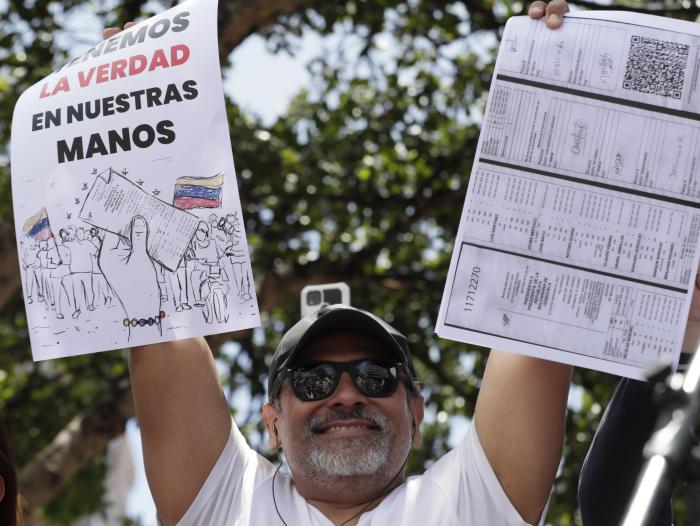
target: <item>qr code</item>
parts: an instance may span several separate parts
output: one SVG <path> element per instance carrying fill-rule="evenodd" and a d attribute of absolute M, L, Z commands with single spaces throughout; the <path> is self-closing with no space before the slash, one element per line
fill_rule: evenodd
<path fill-rule="evenodd" d="M 623 82 L 623 88 L 640 92 L 658 95 L 675 99 L 681 99 L 689 53 L 689 45 L 682 44 L 634 35 L 632 39 Z"/>

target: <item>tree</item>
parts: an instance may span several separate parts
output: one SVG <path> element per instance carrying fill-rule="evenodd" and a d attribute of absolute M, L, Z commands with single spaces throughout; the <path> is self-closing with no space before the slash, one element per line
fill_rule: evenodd
<path fill-rule="evenodd" d="M 236 420 L 253 441 L 263 433 L 258 410 L 263 401 L 267 359 L 283 332 L 297 317 L 299 291 L 306 284 L 344 280 L 353 288 L 353 302 L 381 315 L 408 335 L 426 388 L 429 413 L 435 415 L 426 425 L 425 446 L 411 457 L 409 469 L 414 472 L 448 448 L 447 417 L 471 417 L 484 363 L 484 353 L 475 347 L 436 338 L 434 326 L 476 144 L 500 32 L 507 17 L 524 12 L 524 4 L 498 1 L 362 0 L 327 2 L 320 0 L 222 0 L 219 10 L 219 52 L 225 68 L 232 50 L 253 32 L 265 36 L 271 50 L 294 52 L 294 37 L 309 29 L 323 35 L 340 32 L 342 45 L 308 64 L 314 82 L 294 99 L 286 114 L 267 128 L 229 100 L 227 106 L 239 184 L 263 322 L 262 329 L 212 337 L 209 341 L 229 370 L 224 379 L 229 389 L 247 389 L 252 395 L 251 408 Z M 104 445 L 122 432 L 132 413 L 124 353 L 116 352 L 32 364 L 20 291 L 9 185 L 8 145 L 12 111 L 18 94 L 68 59 L 69 49 L 81 42 L 66 32 L 66 22 L 77 9 L 89 9 L 110 26 L 151 14 L 144 0 L 125 0 L 119 3 L 40 0 L 9 0 L 9 9 L 0 16 L 0 183 L 4 198 L 0 200 L 0 407 L 8 425 L 24 491 L 33 514 L 49 523 L 64 524 L 103 507 Z M 562 469 L 548 514 L 549 522 L 562 525 L 576 524 L 576 484 L 579 468 L 615 380 L 603 374 L 578 370 L 574 380 L 582 405 L 569 413 L 568 437 Z M 658 12 L 694 19 L 698 9 L 671 2 L 648 4 Z M 646 2 L 630 2 L 621 7 L 643 10 Z"/>

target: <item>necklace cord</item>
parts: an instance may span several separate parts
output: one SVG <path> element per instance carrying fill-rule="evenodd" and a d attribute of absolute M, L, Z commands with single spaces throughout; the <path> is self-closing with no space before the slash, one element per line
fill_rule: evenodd
<path fill-rule="evenodd" d="M 279 461 L 279 464 L 273 476 L 272 483 L 272 494 L 275 510 L 279 518 L 284 525 L 284 526 L 288 526 L 279 511 L 275 496 L 275 481 L 276 477 L 282 466 L 282 461 L 280 451 L 278 446 L 277 453 Z"/>

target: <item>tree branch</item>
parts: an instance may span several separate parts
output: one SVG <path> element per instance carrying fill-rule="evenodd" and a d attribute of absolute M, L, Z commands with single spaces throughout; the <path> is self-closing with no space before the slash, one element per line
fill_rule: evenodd
<path fill-rule="evenodd" d="M 20 491 L 31 510 L 45 505 L 67 484 L 87 461 L 104 449 L 111 440 L 123 433 L 127 420 L 134 415 L 130 389 L 122 387 L 114 395 L 92 407 L 84 414 L 75 416 L 63 430 L 58 433 L 54 440 L 41 451 L 33 461 L 22 469 L 19 476 Z"/>
<path fill-rule="evenodd" d="M 276 22 L 280 16 L 290 14 L 298 10 L 310 1 L 308 0 L 231 0 L 220 2 L 218 12 L 219 53 L 221 62 L 224 64 L 231 51 L 235 48 L 248 36 Z"/>

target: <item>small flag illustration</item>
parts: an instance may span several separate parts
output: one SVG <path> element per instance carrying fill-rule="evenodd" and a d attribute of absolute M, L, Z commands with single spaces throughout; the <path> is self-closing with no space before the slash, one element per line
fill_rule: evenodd
<path fill-rule="evenodd" d="M 32 238 L 37 241 L 43 241 L 52 238 L 53 234 L 50 227 L 48 215 L 46 209 L 42 207 L 42 209 L 26 221 L 23 226 L 23 231 L 27 236 Z"/>
<path fill-rule="evenodd" d="M 173 204 L 176 208 L 184 210 L 195 208 L 219 208 L 221 205 L 221 194 L 223 183 L 223 174 L 220 173 L 211 177 L 181 177 L 176 180 Z"/>

